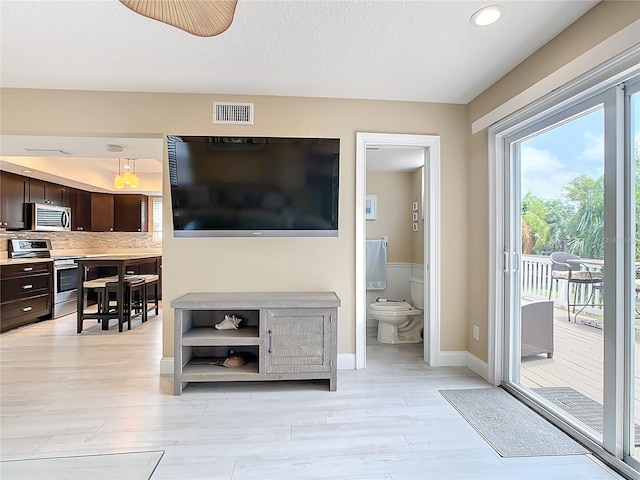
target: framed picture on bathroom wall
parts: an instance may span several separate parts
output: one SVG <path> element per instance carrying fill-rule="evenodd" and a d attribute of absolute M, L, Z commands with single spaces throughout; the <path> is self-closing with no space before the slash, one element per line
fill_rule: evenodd
<path fill-rule="evenodd" d="M 376 216 L 377 214 L 376 210 L 377 196 L 374 194 L 366 195 L 365 204 L 365 220 L 376 220 Z"/>

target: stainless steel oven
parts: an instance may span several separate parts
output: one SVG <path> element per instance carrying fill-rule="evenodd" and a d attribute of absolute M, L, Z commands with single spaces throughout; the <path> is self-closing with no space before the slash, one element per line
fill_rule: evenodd
<path fill-rule="evenodd" d="M 53 319 L 76 312 L 77 306 L 77 288 L 78 276 L 77 271 L 78 267 L 73 258 L 54 258 L 53 267 L 53 291 L 54 295 L 53 310 Z"/>

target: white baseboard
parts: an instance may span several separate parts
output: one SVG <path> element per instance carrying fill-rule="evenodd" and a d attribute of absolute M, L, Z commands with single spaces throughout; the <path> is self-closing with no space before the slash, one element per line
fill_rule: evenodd
<path fill-rule="evenodd" d="M 466 366 L 483 378 L 488 381 L 489 375 L 488 364 L 469 352 L 465 352 L 467 353 L 467 362 Z"/>
<path fill-rule="evenodd" d="M 440 351 L 438 355 L 438 362 L 439 366 L 467 366 L 467 359 L 468 351 Z"/>
<path fill-rule="evenodd" d="M 469 352 L 467 351 L 441 351 L 439 354 L 439 366 L 465 366 L 467 367 L 487 381 L 489 377 L 488 364 Z"/>
<path fill-rule="evenodd" d="M 483 378 L 488 379 L 488 364 L 467 351 L 448 351 L 439 353 L 440 366 L 466 366 Z M 356 358 L 355 354 L 337 354 L 337 366 L 338 370 L 354 370 L 356 365 Z M 174 357 L 163 357 L 160 361 L 160 375 L 173 375 L 174 369 Z"/>
<path fill-rule="evenodd" d="M 337 354 L 337 370 L 354 370 L 356 367 L 356 358 L 355 354 Z"/>
<path fill-rule="evenodd" d="M 174 358 L 172 357 L 163 357 L 160 361 L 160 375 L 173 375 L 174 373 Z"/>

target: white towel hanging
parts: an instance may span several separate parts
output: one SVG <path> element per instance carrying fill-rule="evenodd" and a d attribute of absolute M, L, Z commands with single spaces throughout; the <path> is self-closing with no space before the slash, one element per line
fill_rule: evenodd
<path fill-rule="evenodd" d="M 366 272 L 367 290 L 385 290 L 387 283 L 387 243 L 385 239 L 366 240 Z"/>

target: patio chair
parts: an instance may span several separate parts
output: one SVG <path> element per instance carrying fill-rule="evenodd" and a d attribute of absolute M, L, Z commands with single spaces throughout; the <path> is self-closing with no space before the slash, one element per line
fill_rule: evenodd
<path fill-rule="evenodd" d="M 551 263 L 551 277 L 548 297 L 550 300 L 553 287 L 553 280 L 556 280 L 556 286 L 559 280 L 566 280 L 566 290 L 568 321 L 571 321 L 571 310 L 572 306 L 576 317 L 586 306 L 591 305 L 594 297 L 595 289 L 602 289 L 603 281 L 603 276 L 601 272 L 596 272 L 592 271 L 583 264 L 580 256 L 565 252 L 555 252 L 550 255 Z M 581 285 L 590 285 L 590 290 L 589 297 L 586 303 L 576 303 L 578 288 L 576 288 Z M 573 302 L 571 301 L 570 290 L 572 284 L 574 287 Z M 576 314 L 575 307 L 582 307 Z"/>
<path fill-rule="evenodd" d="M 553 316 L 554 302 L 552 300 L 535 302 L 521 306 L 521 358 L 546 353 L 548 358 L 553 358 L 554 349 Z"/>

